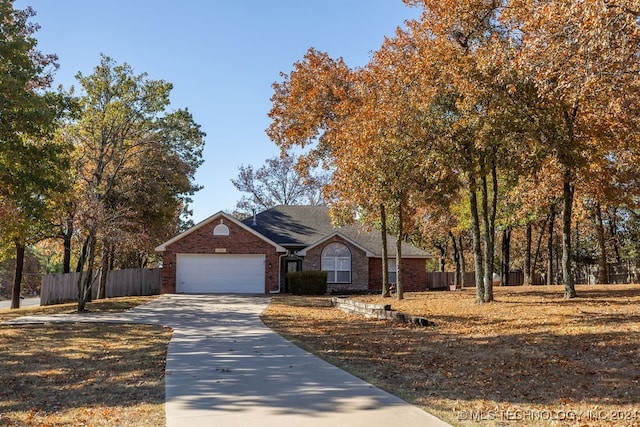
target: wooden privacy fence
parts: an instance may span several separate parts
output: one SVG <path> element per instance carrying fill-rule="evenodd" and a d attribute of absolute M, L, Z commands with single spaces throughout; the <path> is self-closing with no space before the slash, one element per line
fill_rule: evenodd
<path fill-rule="evenodd" d="M 161 268 L 154 269 L 135 269 L 113 270 L 108 271 L 106 283 L 106 297 L 155 295 L 160 293 L 161 285 Z M 41 305 L 50 305 L 78 299 L 77 285 L 80 272 L 62 274 L 48 274 L 43 276 L 41 290 Z M 97 294 L 98 282 L 97 276 L 100 272 L 95 272 L 95 280 L 92 289 L 92 298 L 96 298 Z"/>
<path fill-rule="evenodd" d="M 426 272 L 426 279 L 427 289 L 449 288 L 449 284 L 450 285 L 455 283 L 455 272 Z M 466 286 L 470 287 L 475 286 L 475 272 L 464 272 L 464 282 Z"/>
<path fill-rule="evenodd" d="M 640 266 L 630 263 L 624 263 L 620 264 L 607 264 L 608 284 L 625 284 L 640 283 Z M 427 289 L 448 288 L 450 284 L 455 284 L 455 272 L 427 272 L 426 285 Z M 574 269 L 575 279 L 575 284 L 598 284 L 598 267 L 595 265 L 580 265 Z M 519 286 L 524 284 L 524 273 L 519 271 L 510 272 L 509 285 Z M 475 272 L 465 272 L 465 285 L 470 288 L 475 286 Z M 533 278 L 533 285 L 542 285 L 546 284 L 545 278 L 540 274 L 535 274 Z M 554 283 L 561 283 L 561 277 L 555 278 Z"/>
<path fill-rule="evenodd" d="M 640 283 L 640 267 L 632 263 L 622 263 L 620 264 L 607 264 L 607 272 L 608 282 L 611 284 L 625 284 Z M 581 284 L 594 284 L 598 283 L 598 265 L 581 265 L 576 268 L 575 279 L 576 283 Z"/>
<path fill-rule="evenodd" d="M 448 288 L 450 285 L 455 283 L 455 272 L 427 272 L 426 281 L 427 289 Z M 519 271 L 513 271 L 509 273 L 509 286 L 519 286 L 524 284 L 524 273 Z M 475 272 L 464 272 L 464 282 L 466 287 L 475 287 Z M 541 276 L 539 274 L 535 274 L 533 278 L 533 284 L 537 285 L 539 284 L 543 284 Z"/>

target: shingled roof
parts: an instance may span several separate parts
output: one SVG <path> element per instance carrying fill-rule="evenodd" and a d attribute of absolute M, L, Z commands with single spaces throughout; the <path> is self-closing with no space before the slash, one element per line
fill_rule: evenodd
<path fill-rule="evenodd" d="M 329 216 L 329 209 L 325 206 L 301 206 L 281 205 L 262 212 L 255 216 L 255 223 L 253 217 L 242 220 L 243 224 L 281 246 L 291 249 L 302 249 L 313 245 L 332 235 L 337 233 L 364 248 L 376 257 L 382 257 L 382 242 L 381 233 L 377 230 L 368 230 L 358 223 L 353 226 L 341 227 L 334 227 Z M 408 258 L 431 258 L 428 253 L 412 245 L 405 242 L 402 247 L 402 256 Z M 392 235 L 388 238 L 388 252 L 390 256 L 395 256 L 395 239 Z"/>

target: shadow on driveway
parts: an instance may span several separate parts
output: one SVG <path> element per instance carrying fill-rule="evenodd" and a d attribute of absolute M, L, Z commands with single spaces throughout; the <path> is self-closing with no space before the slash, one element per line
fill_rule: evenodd
<path fill-rule="evenodd" d="M 168 426 L 316 426 L 444 426 L 449 425 L 419 409 L 349 374 L 297 347 L 265 326 L 259 317 L 270 300 L 264 296 L 224 295 L 164 295 L 152 302 L 116 315 L 70 315 L 15 319 L 14 322 L 39 321 L 73 321 L 141 323 L 169 326 L 175 330 L 168 349 L 166 369 L 166 413 Z"/>

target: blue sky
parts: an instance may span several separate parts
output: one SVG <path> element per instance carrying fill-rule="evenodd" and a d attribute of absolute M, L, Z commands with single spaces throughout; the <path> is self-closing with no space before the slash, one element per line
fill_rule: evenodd
<path fill-rule="evenodd" d="M 80 71 L 85 75 L 91 74 L 102 52 L 120 63 L 129 63 L 137 74 L 147 72 L 150 78 L 166 80 L 174 85 L 171 98 L 173 108 L 188 108 L 207 135 L 203 163 L 195 180 L 205 187 L 194 196 L 193 221 L 198 222 L 219 211 L 231 211 L 241 196 L 229 180 L 237 176 L 239 165 L 261 166 L 265 160 L 278 154 L 278 149 L 264 133 L 270 123 L 267 114 L 271 106 L 272 83 L 281 80 L 279 72 L 288 73 L 310 47 L 327 52 L 333 57 L 343 57 L 350 67 L 366 65 L 373 51 L 407 19 L 417 17 L 419 10 L 405 6 L 401 0 L 185 0 L 178 1 L 152 0 L 16 0 L 13 6 L 18 10 L 31 5 L 38 14 L 33 20 L 42 26 L 36 34 L 41 52 L 58 54 L 60 66 L 53 86 L 78 86 L 74 76 Z"/>

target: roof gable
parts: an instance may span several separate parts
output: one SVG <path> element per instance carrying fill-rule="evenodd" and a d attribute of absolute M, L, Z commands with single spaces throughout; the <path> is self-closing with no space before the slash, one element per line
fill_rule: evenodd
<path fill-rule="evenodd" d="M 334 232 L 334 233 L 323 238 L 318 241 L 313 243 L 302 250 L 298 252 L 298 255 L 305 256 L 307 251 L 318 246 L 327 241 L 337 236 L 346 241 L 365 252 L 367 257 L 375 257 L 375 254 L 357 242 L 338 232 Z"/>
<path fill-rule="evenodd" d="M 230 215 L 220 211 L 197 224 L 185 231 L 165 242 L 155 248 L 155 252 L 164 252 L 168 246 L 182 239 L 197 230 L 221 218 L 223 218 L 253 234 L 268 243 L 274 246 L 277 252 L 286 252 L 286 249 L 250 227 Z"/>

